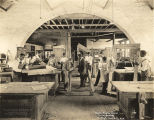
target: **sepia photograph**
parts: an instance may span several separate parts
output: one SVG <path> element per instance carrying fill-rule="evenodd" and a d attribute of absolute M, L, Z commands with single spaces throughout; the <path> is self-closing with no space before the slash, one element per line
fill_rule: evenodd
<path fill-rule="evenodd" d="M 0 120 L 154 120 L 154 9 L 154 0 L 0 0 Z"/>

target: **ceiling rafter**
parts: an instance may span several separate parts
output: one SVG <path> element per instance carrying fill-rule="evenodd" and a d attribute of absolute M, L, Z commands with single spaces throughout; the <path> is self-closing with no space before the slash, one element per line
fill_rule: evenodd
<path fill-rule="evenodd" d="M 57 17 L 56 19 L 47 21 L 47 22 L 42 25 L 38 30 L 50 30 L 50 32 L 67 32 L 80 34 L 81 33 L 86 33 L 84 34 L 90 33 L 94 33 L 94 35 L 99 35 L 99 33 L 97 32 L 112 33 L 124 33 L 112 23 L 111 23 L 108 21 L 103 19 L 99 19 L 94 17 L 90 19 L 88 18 L 87 20 L 86 18 L 82 19 L 73 19 Z"/>
<path fill-rule="evenodd" d="M 63 30 L 64 28 L 64 26 L 62 24 L 60 19 L 57 19 L 60 24 L 61 25 L 63 26 L 61 26 Z"/>
<path fill-rule="evenodd" d="M 102 32 L 106 33 L 111 32 L 122 33 L 122 31 L 121 30 L 117 28 L 114 28 L 110 30 L 96 29 L 73 29 L 75 30 L 69 29 L 65 30 L 61 29 L 62 30 L 52 29 L 54 30 L 50 29 L 52 30 L 47 29 L 49 30 L 45 29 L 41 30 L 37 30 L 36 32 L 45 32 L 43 33 L 50 32 L 66 32 L 79 33 L 85 33 L 98 32 Z"/>
<path fill-rule="evenodd" d="M 65 19 L 66 24 L 67 24 L 69 30 L 69 25 L 67 19 Z"/>
<path fill-rule="evenodd" d="M 97 24 L 101 24 L 100 23 L 102 19 L 100 19 Z M 97 27 L 96 25 L 95 30 Z"/>
<path fill-rule="evenodd" d="M 106 19 L 103 24 L 107 24 L 106 28 L 105 29 L 110 25 L 108 23 Z M 102 30 L 104 26 L 102 26 L 101 28 Z"/>
<path fill-rule="evenodd" d="M 55 29 L 51 26 L 49 26 L 50 29 Z"/>
<path fill-rule="evenodd" d="M 75 26 L 79 26 L 80 25 L 93 27 L 98 26 L 102 26 L 100 27 L 104 26 L 102 27 L 106 26 L 111 25 L 113 24 L 83 24 L 79 23 L 81 24 L 72 24 Z M 56 25 L 58 24 L 54 25 L 45 25 L 48 26 L 59 26 L 57 27 L 61 26 L 60 27 L 64 26 L 64 27 L 68 26 L 68 27 L 73 25 L 71 24 L 62 24 Z"/>
<path fill-rule="evenodd" d="M 50 25 L 50 22 L 52 21 L 47 21 L 47 25 Z M 49 28 L 54 29 L 52 26 L 49 26 Z"/>
<path fill-rule="evenodd" d="M 94 17 L 93 19 L 91 24 L 93 24 L 94 20 Z M 91 27 L 90 26 L 90 28 L 91 28 Z"/>
<path fill-rule="evenodd" d="M 38 28 L 43 29 L 43 27 L 41 26 Z"/>
<path fill-rule="evenodd" d="M 87 24 L 87 19 L 85 19 L 85 24 Z"/>
<path fill-rule="evenodd" d="M 110 24 L 111 26 L 108 30 L 112 29 L 114 26 L 114 24 Z"/>
<path fill-rule="evenodd" d="M 59 28 L 55 22 L 54 20 L 51 20 L 53 24 L 57 27 L 58 30 Z"/>
<path fill-rule="evenodd" d="M 44 25 L 42 26 L 45 27 L 47 30 L 48 28 L 48 26 Z"/>
<path fill-rule="evenodd" d="M 82 25 L 81 24 L 80 18 L 79 21 L 79 29 Z"/>
<path fill-rule="evenodd" d="M 72 20 L 71 18 L 72 24 L 74 24 L 73 18 Z"/>

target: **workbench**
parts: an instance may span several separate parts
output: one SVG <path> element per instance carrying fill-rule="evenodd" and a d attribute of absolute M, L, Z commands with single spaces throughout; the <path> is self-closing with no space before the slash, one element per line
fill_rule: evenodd
<path fill-rule="evenodd" d="M 55 94 L 55 93 L 59 85 L 59 81 L 61 80 L 61 70 L 55 69 L 51 69 L 47 68 L 49 69 L 45 68 L 47 69 L 39 69 L 27 70 L 23 70 L 21 71 L 22 75 L 22 81 L 25 82 L 39 81 L 40 82 L 55 82 L 54 91 L 54 96 Z"/>
<path fill-rule="evenodd" d="M 0 72 L 0 79 L 3 80 L 3 77 L 9 77 L 9 79 L 5 80 L 5 81 L 9 80 L 7 81 L 10 82 L 13 80 L 13 71 L 11 72 Z"/>
<path fill-rule="evenodd" d="M 120 69 L 115 69 L 114 72 L 114 78 L 113 76 L 114 80 L 115 81 L 133 81 L 134 74 L 134 70 Z M 140 72 L 138 72 L 138 80 L 140 80 Z"/>
<path fill-rule="evenodd" d="M 111 84 L 116 88 L 117 94 L 117 102 L 119 106 L 120 111 L 122 111 L 124 113 L 128 120 L 131 120 L 133 110 L 134 111 L 136 112 L 135 116 L 135 120 L 139 118 L 140 119 L 144 117 L 146 120 L 153 118 L 154 120 L 154 116 L 152 111 L 154 110 L 153 102 L 154 100 L 154 82 L 152 81 L 112 81 Z M 141 95 L 145 97 L 145 99 L 147 102 L 147 104 L 144 104 L 139 102 L 141 97 Z M 144 116 L 143 114 L 144 112 Z"/>
<path fill-rule="evenodd" d="M 41 120 L 43 113 L 48 101 L 48 91 L 53 87 L 55 83 L 53 82 L 40 82 L 42 83 L 36 82 L 10 82 L 12 83 L 0 84 L 0 104 L 0 120 L 4 119 L 5 118 L 26 118 L 30 120 Z"/>

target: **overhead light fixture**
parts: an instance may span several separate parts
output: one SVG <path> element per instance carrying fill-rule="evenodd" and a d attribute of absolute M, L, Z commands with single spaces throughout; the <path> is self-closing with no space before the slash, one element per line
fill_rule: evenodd
<path fill-rule="evenodd" d="M 83 25 L 81 25 L 81 28 L 84 29 L 86 27 Z"/>

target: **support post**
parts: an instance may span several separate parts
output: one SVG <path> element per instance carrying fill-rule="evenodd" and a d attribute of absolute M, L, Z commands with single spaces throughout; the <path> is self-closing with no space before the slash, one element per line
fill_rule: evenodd
<path fill-rule="evenodd" d="M 113 33 L 113 46 L 115 43 L 115 33 Z"/>
<path fill-rule="evenodd" d="M 67 48 L 67 57 L 70 58 L 71 58 L 71 36 L 69 32 L 67 34 L 67 46 L 66 44 Z"/>

